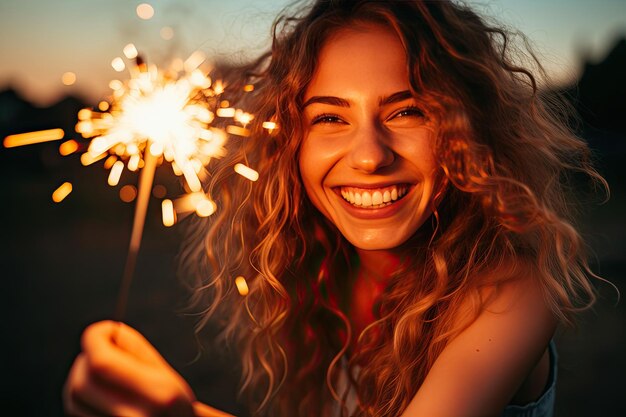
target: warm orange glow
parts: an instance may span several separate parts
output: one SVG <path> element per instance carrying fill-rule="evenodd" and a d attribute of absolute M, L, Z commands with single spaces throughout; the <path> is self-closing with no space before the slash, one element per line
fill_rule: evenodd
<path fill-rule="evenodd" d="M 4 147 L 7 148 L 15 147 L 62 139 L 65 134 L 63 130 L 58 128 L 56 129 L 51 129 L 24 133 L 6 136 L 3 142 Z"/>
<path fill-rule="evenodd" d="M 172 201 L 168 199 L 162 200 L 162 219 L 164 226 L 169 227 L 175 224 L 176 220 L 176 213 L 175 213 Z"/>
<path fill-rule="evenodd" d="M 148 20 L 152 18 L 154 15 L 154 9 L 150 4 L 146 3 L 142 3 L 137 6 L 136 11 L 138 17 L 144 20 Z"/>
<path fill-rule="evenodd" d="M 163 144 L 159 143 L 151 143 L 149 147 L 149 151 L 153 156 L 157 156 L 157 157 L 162 155 L 164 151 L 164 147 Z"/>
<path fill-rule="evenodd" d="M 125 68 L 125 64 L 121 57 L 117 57 L 112 60 L 111 65 L 115 71 L 120 72 L 122 72 Z"/>
<path fill-rule="evenodd" d="M 262 127 L 269 130 L 270 132 L 277 128 L 277 124 L 274 122 L 268 121 L 266 121 L 262 123 Z"/>
<path fill-rule="evenodd" d="M 167 190 L 165 186 L 158 184 L 153 187 L 153 188 L 152 192 L 153 196 L 159 199 L 161 199 L 165 197 L 167 193 Z"/>
<path fill-rule="evenodd" d="M 205 198 L 200 200 L 196 203 L 196 210 L 195 208 L 196 214 L 200 217 L 207 217 L 211 215 L 215 212 L 216 208 L 216 206 L 214 202 Z"/>
<path fill-rule="evenodd" d="M 52 196 L 52 200 L 56 203 L 58 203 L 64 200 L 72 191 L 72 184 L 68 182 L 65 182 L 53 192 Z"/>
<path fill-rule="evenodd" d="M 123 202 L 129 203 L 133 201 L 134 201 L 137 196 L 137 190 L 135 186 L 131 185 L 124 185 L 120 190 L 119 194 L 120 198 Z"/>
<path fill-rule="evenodd" d="M 88 152 L 81 154 L 80 160 L 82 165 L 87 166 L 92 164 L 108 156 L 106 153 L 96 154 L 98 155 L 93 155 Z"/>
<path fill-rule="evenodd" d="M 123 52 L 127 59 L 133 59 L 138 56 L 138 52 L 134 44 L 130 43 L 123 48 Z"/>
<path fill-rule="evenodd" d="M 62 156 L 66 156 L 71 154 L 77 151 L 79 147 L 78 142 L 72 139 L 62 143 L 59 147 L 59 152 Z"/>
<path fill-rule="evenodd" d="M 248 124 L 253 120 L 254 116 L 251 114 L 243 111 L 239 109 L 237 109 L 234 116 L 234 119 L 238 122 L 245 126 Z"/>
<path fill-rule="evenodd" d="M 213 89 L 216 95 L 222 94 L 224 91 L 225 87 L 222 81 L 220 80 L 218 80 L 214 83 L 213 88 Z"/>
<path fill-rule="evenodd" d="M 161 38 L 165 40 L 171 40 L 174 36 L 174 31 L 171 27 L 167 26 L 161 28 L 160 33 Z"/>
<path fill-rule="evenodd" d="M 172 169 L 174 173 L 176 176 L 180 176 L 184 174 L 183 173 L 174 160 L 173 162 L 172 160 L 171 165 Z"/>
<path fill-rule="evenodd" d="M 91 110 L 87 108 L 82 108 L 84 109 L 79 110 L 78 115 L 77 115 L 79 120 L 82 121 L 91 119 L 93 114 L 92 110 Z"/>
<path fill-rule="evenodd" d="M 71 72 L 66 72 L 62 75 L 61 79 L 62 83 L 67 86 L 71 86 L 71 85 L 75 84 L 77 78 L 75 73 Z"/>
<path fill-rule="evenodd" d="M 234 117 L 235 115 L 236 110 L 233 108 L 228 107 L 224 108 L 221 108 L 217 109 L 216 114 L 218 117 L 227 118 Z"/>
<path fill-rule="evenodd" d="M 110 155 L 105 161 L 103 166 L 105 170 L 106 169 L 111 169 L 111 168 L 118 159 L 118 157 L 114 155 Z"/>
<path fill-rule="evenodd" d="M 255 88 L 253 84 L 248 84 L 244 86 L 243 90 L 246 92 L 250 92 L 254 91 L 254 87 Z"/>
<path fill-rule="evenodd" d="M 235 173 L 236 172 L 251 181 L 255 181 L 258 180 L 259 176 L 258 172 L 240 163 L 239 163 L 234 166 Z"/>
<path fill-rule="evenodd" d="M 250 131 L 247 129 L 243 127 L 231 125 L 226 126 L 226 132 L 230 134 L 246 137 L 250 136 Z"/>
<path fill-rule="evenodd" d="M 139 167 L 140 158 L 138 154 L 135 154 L 131 156 L 128 162 L 127 166 L 130 171 L 136 171 Z"/>
<path fill-rule="evenodd" d="M 249 293 L 249 289 L 246 281 L 244 277 L 242 276 L 237 276 L 235 280 L 235 284 L 237 288 L 237 289 L 241 296 L 245 296 Z"/>
<path fill-rule="evenodd" d="M 123 83 L 119 80 L 113 80 L 109 82 L 109 87 L 113 90 L 120 90 L 122 87 L 123 89 Z"/>
<path fill-rule="evenodd" d="M 111 186 L 116 186 L 119 182 L 124 167 L 124 163 L 121 161 L 116 161 L 113 165 L 109 174 L 108 180 L 108 184 Z"/>
<path fill-rule="evenodd" d="M 100 101 L 98 104 L 98 109 L 103 112 L 107 111 L 108 110 L 110 106 L 108 102 L 104 101 Z"/>

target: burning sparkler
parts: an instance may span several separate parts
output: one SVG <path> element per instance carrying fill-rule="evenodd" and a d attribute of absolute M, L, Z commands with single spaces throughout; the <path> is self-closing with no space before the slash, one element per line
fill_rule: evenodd
<path fill-rule="evenodd" d="M 208 174 L 206 168 L 211 159 L 223 156 L 225 152 L 224 144 L 229 134 L 244 136 L 250 135 L 246 127 L 254 116 L 239 109 L 232 108 L 221 96 L 225 86 L 219 81 L 214 82 L 199 68 L 206 59 L 202 53 L 196 52 L 183 62 L 175 62 L 171 68 L 163 71 L 153 65 L 147 65 L 138 55 L 135 47 L 130 43 L 124 49 L 125 58 L 136 62 L 128 68 L 132 77 L 126 82 L 112 81 L 110 85 L 114 92 L 110 103 L 98 105 L 100 112 L 88 109 L 81 110 L 76 130 L 86 138 L 92 138 L 87 151 L 83 156 L 83 164 L 88 164 L 107 157 L 105 164 L 110 168 L 108 183 L 113 186 L 117 185 L 125 168 L 131 171 L 141 170 L 134 218 L 127 260 L 116 315 L 118 319 L 122 318 L 142 236 L 146 213 L 156 167 L 164 161 L 170 162 L 174 173 L 184 177 L 186 187 L 190 193 L 183 200 L 192 205 L 199 216 L 208 216 L 216 211 L 216 204 L 202 190 L 202 183 Z M 163 225 L 170 226 L 176 222 L 175 206 L 171 200 L 162 200 Z M 236 171 L 254 181 L 259 175 L 251 168 L 238 164 Z M 213 124 L 216 117 L 232 119 L 236 124 L 231 124 L 222 129 Z M 120 72 L 128 67 L 122 58 L 115 58 L 112 62 L 113 69 Z"/>
<path fill-rule="evenodd" d="M 127 81 L 113 80 L 109 85 L 114 91 L 109 101 L 101 101 L 95 109 L 82 109 L 78 114 L 77 132 L 85 138 L 91 139 L 87 151 L 81 155 L 81 163 L 86 166 L 105 159 L 104 168 L 109 169 L 108 184 L 114 187 L 118 184 L 124 169 L 140 172 L 134 219 L 126 264 L 116 312 L 117 319 L 121 321 L 125 310 L 130 286 L 142 237 L 148 204 L 156 167 L 165 162 L 169 162 L 175 174 L 184 178 L 188 194 L 174 201 L 167 199 L 162 200 L 163 225 L 172 226 L 176 221 L 177 213 L 186 214 L 194 210 L 198 216 L 207 217 L 217 210 L 216 204 L 203 190 L 202 183 L 208 176 L 207 167 L 211 159 L 225 155 L 225 143 L 229 134 L 247 137 L 250 133 L 246 127 L 253 120 L 253 115 L 231 107 L 227 100 L 223 100 L 224 85 L 219 81 L 214 81 L 200 68 L 207 57 L 197 51 L 187 59 L 174 61 L 170 68 L 163 70 L 154 65 L 148 65 L 139 55 L 134 45 L 130 44 L 124 48 L 124 54 L 131 63 L 130 67 L 120 56 L 110 63 L 117 72 L 128 69 L 131 78 Z M 60 128 L 9 136 L 4 141 L 5 148 L 62 139 L 66 134 Z M 235 171 L 251 181 L 258 180 L 258 172 L 240 163 L 233 167 Z M 78 151 L 82 146 L 71 138 L 60 145 L 59 152 L 65 156 Z M 60 202 L 72 191 L 72 184 L 65 181 L 53 194 L 53 201 Z M 237 277 L 237 287 L 242 295 L 248 294 L 244 277 Z M 234 121 L 223 129 L 213 123 L 217 117 Z M 272 122 L 264 122 L 262 126 L 270 132 L 278 127 Z M 246 85 L 244 91 L 254 91 L 254 85 Z"/>

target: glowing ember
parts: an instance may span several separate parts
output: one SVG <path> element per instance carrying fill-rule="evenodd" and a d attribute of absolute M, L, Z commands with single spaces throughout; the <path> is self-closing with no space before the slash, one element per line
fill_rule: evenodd
<path fill-rule="evenodd" d="M 53 192 L 52 196 L 52 200 L 56 203 L 58 203 L 64 200 L 72 191 L 72 184 L 68 182 L 65 182 Z"/>
<path fill-rule="evenodd" d="M 77 151 L 79 148 L 78 142 L 72 139 L 62 143 L 59 147 L 59 153 L 64 156 L 70 155 L 71 154 Z"/>
<path fill-rule="evenodd" d="M 164 226 L 169 227 L 175 224 L 176 220 L 176 215 L 172 201 L 168 199 L 164 199 L 162 202 L 162 219 Z"/>
<path fill-rule="evenodd" d="M 277 126 L 275 122 L 274 122 L 267 121 L 262 123 L 262 127 L 270 131 L 270 132 L 276 129 L 277 127 Z"/>
<path fill-rule="evenodd" d="M 63 138 L 65 134 L 62 129 L 47 129 L 49 130 L 36 131 L 6 136 L 3 142 L 4 147 L 8 148 L 21 146 L 50 141 L 58 140 Z"/>
<path fill-rule="evenodd" d="M 258 180 L 259 176 L 258 172 L 240 163 L 239 163 L 234 166 L 234 169 L 237 173 L 250 180 L 250 181 L 254 181 Z"/>
<path fill-rule="evenodd" d="M 237 276 L 235 280 L 235 284 L 237 288 L 237 289 L 241 296 L 245 296 L 249 293 L 249 289 L 246 281 L 244 277 L 242 276 Z"/>
<path fill-rule="evenodd" d="M 214 213 L 216 209 L 216 204 L 212 201 L 208 199 L 205 198 L 198 201 L 196 205 L 196 214 L 200 217 L 207 217 Z"/>
<path fill-rule="evenodd" d="M 124 163 L 122 161 L 118 161 L 113 164 L 113 165 L 110 171 L 108 179 L 108 184 L 111 186 L 116 186 L 119 182 L 124 167 Z"/>

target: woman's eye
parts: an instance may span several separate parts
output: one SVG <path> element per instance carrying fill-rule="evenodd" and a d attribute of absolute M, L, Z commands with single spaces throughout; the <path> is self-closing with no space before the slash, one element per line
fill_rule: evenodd
<path fill-rule="evenodd" d="M 413 117 L 424 118 L 425 116 L 423 111 L 416 107 L 411 106 L 411 107 L 404 108 L 398 111 L 390 116 L 389 119 L 390 120 L 398 118 Z"/>
<path fill-rule="evenodd" d="M 318 124 L 325 124 L 344 123 L 342 119 L 339 116 L 330 114 L 323 114 L 313 118 L 312 122 L 311 122 L 313 125 Z"/>

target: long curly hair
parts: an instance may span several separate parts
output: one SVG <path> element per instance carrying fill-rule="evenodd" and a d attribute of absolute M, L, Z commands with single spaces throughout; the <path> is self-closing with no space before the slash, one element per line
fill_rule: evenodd
<path fill-rule="evenodd" d="M 511 33 L 491 24 L 464 5 L 447 1 L 411 1 L 321 0 L 293 15 L 280 17 L 274 25 L 272 50 L 238 72 L 240 83 L 254 83 L 256 89 L 240 99 L 256 116 L 250 137 L 231 139 L 227 156 L 214 164 L 209 189 L 219 208 L 211 218 L 191 220 L 183 260 L 192 279 L 193 304 L 201 313 L 200 328 L 210 319 L 222 321 L 226 337 L 237 342 L 242 354 L 243 390 L 249 392 L 258 415 L 324 416 L 341 409 L 341 415 L 396 416 L 406 408 L 445 344 L 477 318 L 483 304 L 481 287 L 497 285 L 489 271 L 502 270 L 499 281 L 514 276 L 516 266 L 532 264 L 547 302 L 561 322 L 572 323 L 575 313 L 593 304 L 594 293 L 584 245 L 574 223 L 578 205 L 575 190 L 582 184 L 607 185 L 591 165 L 589 148 L 570 130 L 568 109 L 545 96 L 537 86 L 541 69 L 533 55 L 513 46 Z M 406 52 L 411 92 L 439 127 L 435 147 L 437 161 L 445 175 L 446 186 L 431 217 L 403 247 L 408 261 L 394 274 L 375 306 L 375 322 L 354 336 L 346 307 L 359 257 L 337 229 L 313 207 L 304 190 L 298 169 L 299 149 L 306 132 L 302 119 L 303 95 L 315 71 L 320 50 L 331 35 L 341 29 L 370 23 L 384 25 L 398 34 Z M 261 176 L 254 184 L 236 174 L 231 167 L 239 161 L 255 168 Z M 241 298 L 233 282 L 240 275 L 248 281 L 249 293 Z M 348 412 L 346 398 L 351 388 L 357 393 L 358 408 Z M 262 127 L 262 121 L 275 121 L 279 128 L 270 132 Z M 348 375 L 344 389 L 339 389 L 340 374 Z M 469 311 L 459 312 L 460 306 L 472 306 Z"/>

